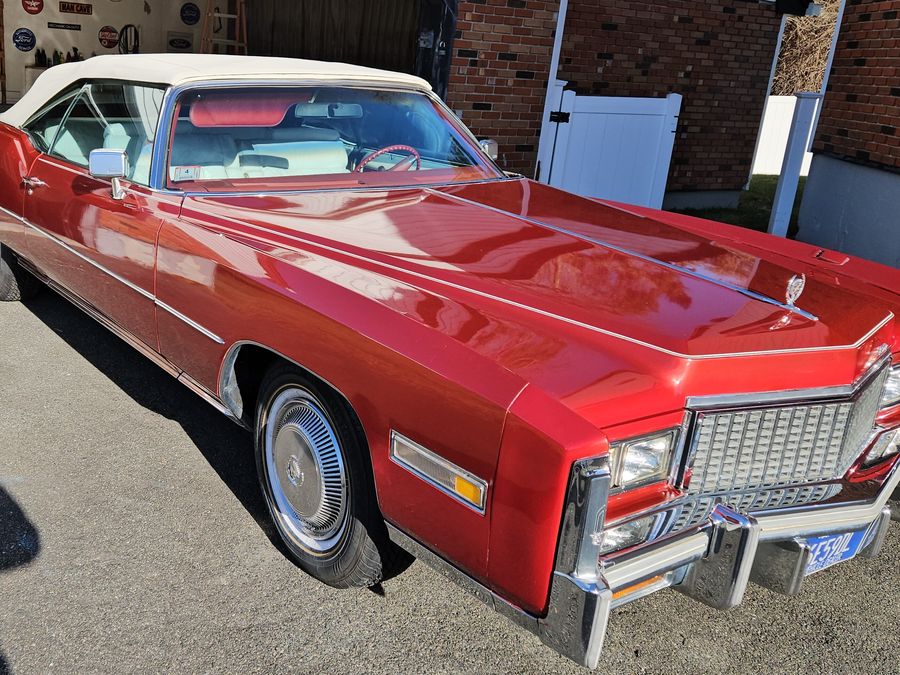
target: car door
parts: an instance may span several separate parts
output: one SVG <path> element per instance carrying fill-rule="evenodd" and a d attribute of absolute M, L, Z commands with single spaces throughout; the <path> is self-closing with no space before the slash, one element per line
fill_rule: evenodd
<path fill-rule="evenodd" d="M 44 273 L 154 349 L 158 346 L 154 302 L 154 276 L 157 234 L 161 223 L 160 214 L 177 208 L 173 198 L 157 195 L 148 188 L 152 147 L 164 92 L 163 88 L 117 82 L 90 82 L 82 86 L 57 129 L 43 132 L 47 150 L 35 159 L 26 182 L 24 217 L 33 227 L 28 251 Z M 129 156 L 129 173 L 122 182 L 126 195 L 121 199 L 114 199 L 110 180 L 91 177 L 88 168 L 90 151 L 98 148 L 121 149 Z M 39 134 L 33 123 L 26 128 L 33 137 Z"/>

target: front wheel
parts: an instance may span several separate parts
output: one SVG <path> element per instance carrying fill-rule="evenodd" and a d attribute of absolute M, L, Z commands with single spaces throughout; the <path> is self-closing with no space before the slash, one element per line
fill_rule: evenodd
<path fill-rule="evenodd" d="M 22 267 L 12 250 L 0 243 L 0 301 L 16 301 L 29 299 L 37 294 L 41 288 L 41 282 Z"/>
<path fill-rule="evenodd" d="M 269 372 L 262 383 L 256 418 L 256 461 L 262 490 L 277 531 L 295 562 L 308 573 L 325 583 L 338 588 L 371 586 L 381 582 L 387 557 L 392 555 L 393 546 L 388 539 L 385 525 L 377 505 L 366 444 L 345 403 L 337 395 L 313 381 L 299 369 L 289 365 L 278 365 Z"/>

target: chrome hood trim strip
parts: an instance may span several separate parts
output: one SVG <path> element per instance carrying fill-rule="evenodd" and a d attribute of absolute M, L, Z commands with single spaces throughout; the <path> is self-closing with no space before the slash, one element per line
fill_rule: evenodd
<path fill-rule="evenodd" d="M 856 349 L 894 318 L 893 312 L 889 312 L 885 318 L 853 344 L 816 347 L 692 355 L 679 352 L 635 338 L 505 298 L 497 296 L 465 286 L 368 257 L 321 242 L 306 239 L 301 232 L 295 231 L 290 235 L 296 240 L 319 249 L 364 262 L 377 267 L 444 286 L 530 312 L 597 333 L 621 340 L 681 359 L 690 360 L 706 360 L 764 355 L 829 352 Z M 218 213 L 214 216 L 221 221 L 226 221 L 242 228 L 270 234 L 270 229 Z"/>
<path fill-rule="evenodd" d="M 616 252 L 678 272 L 734 291 L 761 302 L 766 303 L 813 321 L 819 321 L 818 317 L 793 305 L 788 304 L 721 279 L 716 278 L 708 275 L 612 244 L 603 240 L 583 234 L 509 211 L 441 191 L 426 186 L 425 191 L 436 196 L 492 211 L 501 214 L 584 241 L 590 242 Z"/>

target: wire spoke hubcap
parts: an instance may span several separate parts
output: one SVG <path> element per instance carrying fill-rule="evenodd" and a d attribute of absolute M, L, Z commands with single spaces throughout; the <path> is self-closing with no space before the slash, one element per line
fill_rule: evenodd
<path fill-rule="evenodd" d="M 346 526 L 348 496 L 346 471 L 341 447 L 329 418 L 319 404 L 306 390 L 291 388 L 280 393 L 272 404 L 265 431 L 265 455 L 268 483 L 277 518 L 290 539 L 305 548 L 318 552 L 329 550 L 339 541 Z"/>

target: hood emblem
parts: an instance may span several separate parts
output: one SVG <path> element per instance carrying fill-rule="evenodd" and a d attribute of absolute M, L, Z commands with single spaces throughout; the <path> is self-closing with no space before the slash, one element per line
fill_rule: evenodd
<path fill-rule="evenodd" d="M 805 288 L 806 279 L 805 274 L 793 275 L 788 282 L 785 296 L 786 300 L 786 304 L 790 307 L 794 307 L 796 302 L 802 294 Z"/>

